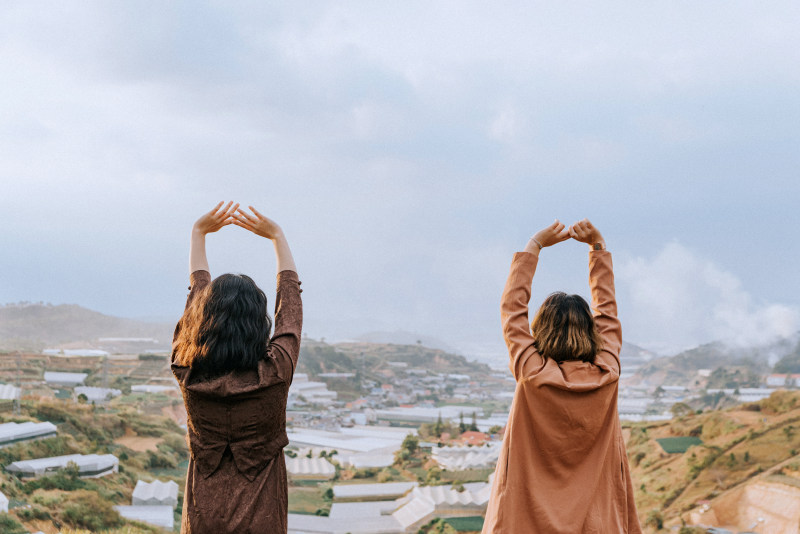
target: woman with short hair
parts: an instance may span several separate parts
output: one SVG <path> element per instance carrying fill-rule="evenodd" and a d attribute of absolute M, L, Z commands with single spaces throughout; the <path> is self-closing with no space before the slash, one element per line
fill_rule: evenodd
<path fill-rule="evenodd" d="M 510 358 L 510 368 L 517 385 L 506 428 L 483 529 L 484 534 L 517 534 L 640 533 L 628 463 L 617 410 L 617 399 L 620 370 L 621 329 L 617 314 L 611 257 L 600 232 L 586 219 L 569 227 L 557 221 L 532 237 L 523 251 L 515 254 L 501 301 L 502 327 Z M 581 296 L 554 292 L 543 303 L 529 328 L 528 311 L 532 280 L 541 250 L 571 238 L 589 245 L 589 280 L 594 314 Z"/>
<path fill-rule="evenodd" d="M 222 202 L 194 223 L 190 249 L 190 290 L 184 314 L 176 326 L 172 352 L 172 370 L 181 388 L 187 412 L 188 441 L 191 453 L 183 502 L 181 533 L 285 533 L 287 529 L 287 478 L 283 450 L 288 443 L 285 420 L 288 391 L 297 363 L 301 339 L 302 309 L 298 276 L 288 243 L 280 227 L 251 206 L 249 214 L 230 201 L 225 207 Z M 267 297 L 249 276 L 224 273 L 212 281 L 205 252 L 205 236 L 229 224 L 235 224 L 273 242 L 277 259 L 277 288 L 274 331 L 270 337 L 272 323 L 267 313 Z"/>

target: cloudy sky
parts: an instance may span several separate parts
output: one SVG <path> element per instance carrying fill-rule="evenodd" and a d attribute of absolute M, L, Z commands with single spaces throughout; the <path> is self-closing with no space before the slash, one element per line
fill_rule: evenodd
<path fill-rule="evenodd" d="M 223 198 L 254 205 L 282 224 L 294 250 L 304 288 L 307 334 L 339 340 L 375 330 L 404 330 L 437 337 L 466 353 L 503 352 L 497 305 L 512 253 L 555 217 L 569 223 L 587 216 L 603 231 L 615 261 L 619 302 L 626 339 L 661 352 L 721 338 L 738 343 L 758 342 L 800 330 L 800 180 L 800 4 L 793 2 L 477 2 L 8 2 L 0 6 L 0 276 L 0 302 L 35 301 L 78 304 L 117 316 L 178 318 L 186 291 L 189 228 L 196 218 Z M 267 289 L 274 286 L 275 263 L 269 243 L 231 226 L 208 238 L 212 275 L 228 271 L 250 273 Z M 555 289 L 586 294 L 586 246 L 570 241 L 543 252 L 534 286 L 534 306 Z"/>

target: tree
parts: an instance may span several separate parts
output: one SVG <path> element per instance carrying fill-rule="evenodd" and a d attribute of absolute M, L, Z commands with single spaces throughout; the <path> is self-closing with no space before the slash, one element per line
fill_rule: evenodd
<path fill-rule="evenodd" d="M 478 433 L 479 429 L 477 425 L 477 419 L 476 412 L 472 412 L 472 419 L 471 424 L 469 428 L 470 431 L 474 431 Z"/>
<path fill-rule="evenodd" d="M 408 434 L 404 440 L 402 444 L 402 448 L 408 451 L 409 455 L 415 454 L 419 448 L 419 438 L 413 434 Z"/>
<path fill-rule="evenodd" d="M 693 413 L 693 410 L 688 404 L 681 402 L 672 405 L 670 411 L 674 417 L 678 418 L 689 414 Z"/>
<path fill-rule="evenodd" d="M 464 421 L 463 414 L 463 412 L 460 413 L 459 431 L 460 433 L 464 433 L 467 429 L 467 427 Z"/>
<path fill-rule="evenodd" d="M 438 416 L 438 418 L 436 424 L 434 425 L 433 432 L 437 437 L 441 437 L 443 430 L 443 423 L 441 413 L 441 411 Z"/>
<path fill-rule="evenodd" d="M 441 476 L 442 470 L 437 465 L 427 471 L 426 476 L 424 483 L 427 485 L 436 485 L 441 482 Z"/>

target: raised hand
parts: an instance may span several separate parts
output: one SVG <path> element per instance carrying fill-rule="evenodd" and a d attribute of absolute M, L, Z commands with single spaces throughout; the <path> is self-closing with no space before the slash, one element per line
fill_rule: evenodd
<path fill-rule="evenodd" d="M 246 229 L 258 235 L 271 240 L 275 240 L 283 235 L 281 227 L 276 223 L 259 212 L 253 206 L 248 207 L 252 211 L 252 215 L 241 209 L 237 209 L 233 216 L 232 223 Z"/>
<path fill-rule="evenodd" d="M 592 224 L 588 219 L 583 219 L 583 220 L 575 223 L 569 227 L 569 235 L 575 240 L 592 245 L 599 243 L 604 245 L 604 241 L 600 232 Z"/>
<path fill-rule="evenodd" d="M 232 217 L 238 208 L 239 204 L 235 204 L 231 201 L 223 208 L 224 200 L 218 204 L 210 211 L 202 216 L 194 223 L 193 230 L 203 235 L 215 232 L 225 226 L 233 223 L 234 221 Z"/>
<path fill-rule="evenodd" d="M 534 237 L 542 247 L 547 247 L 564 241 L 570 238 L 568 231 L 565 230 L 565 225 L 557 219 L 553 223 L 535 234 Z"/>

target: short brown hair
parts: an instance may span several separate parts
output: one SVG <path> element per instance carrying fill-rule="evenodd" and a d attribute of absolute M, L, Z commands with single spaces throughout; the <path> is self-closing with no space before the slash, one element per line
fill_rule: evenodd
<path fill-rule="evenodd" d="M 602 341 L 598 332 L 588 303 L 579 295 L 568 295 L 562 292 L 555 292 L 547 297 L 537 312 L 531 326 L 536 348 L 542 356 L 559 362 L 567 360 L 578 360 L 593 363 L 596 355 L 602 346 Z"/>

